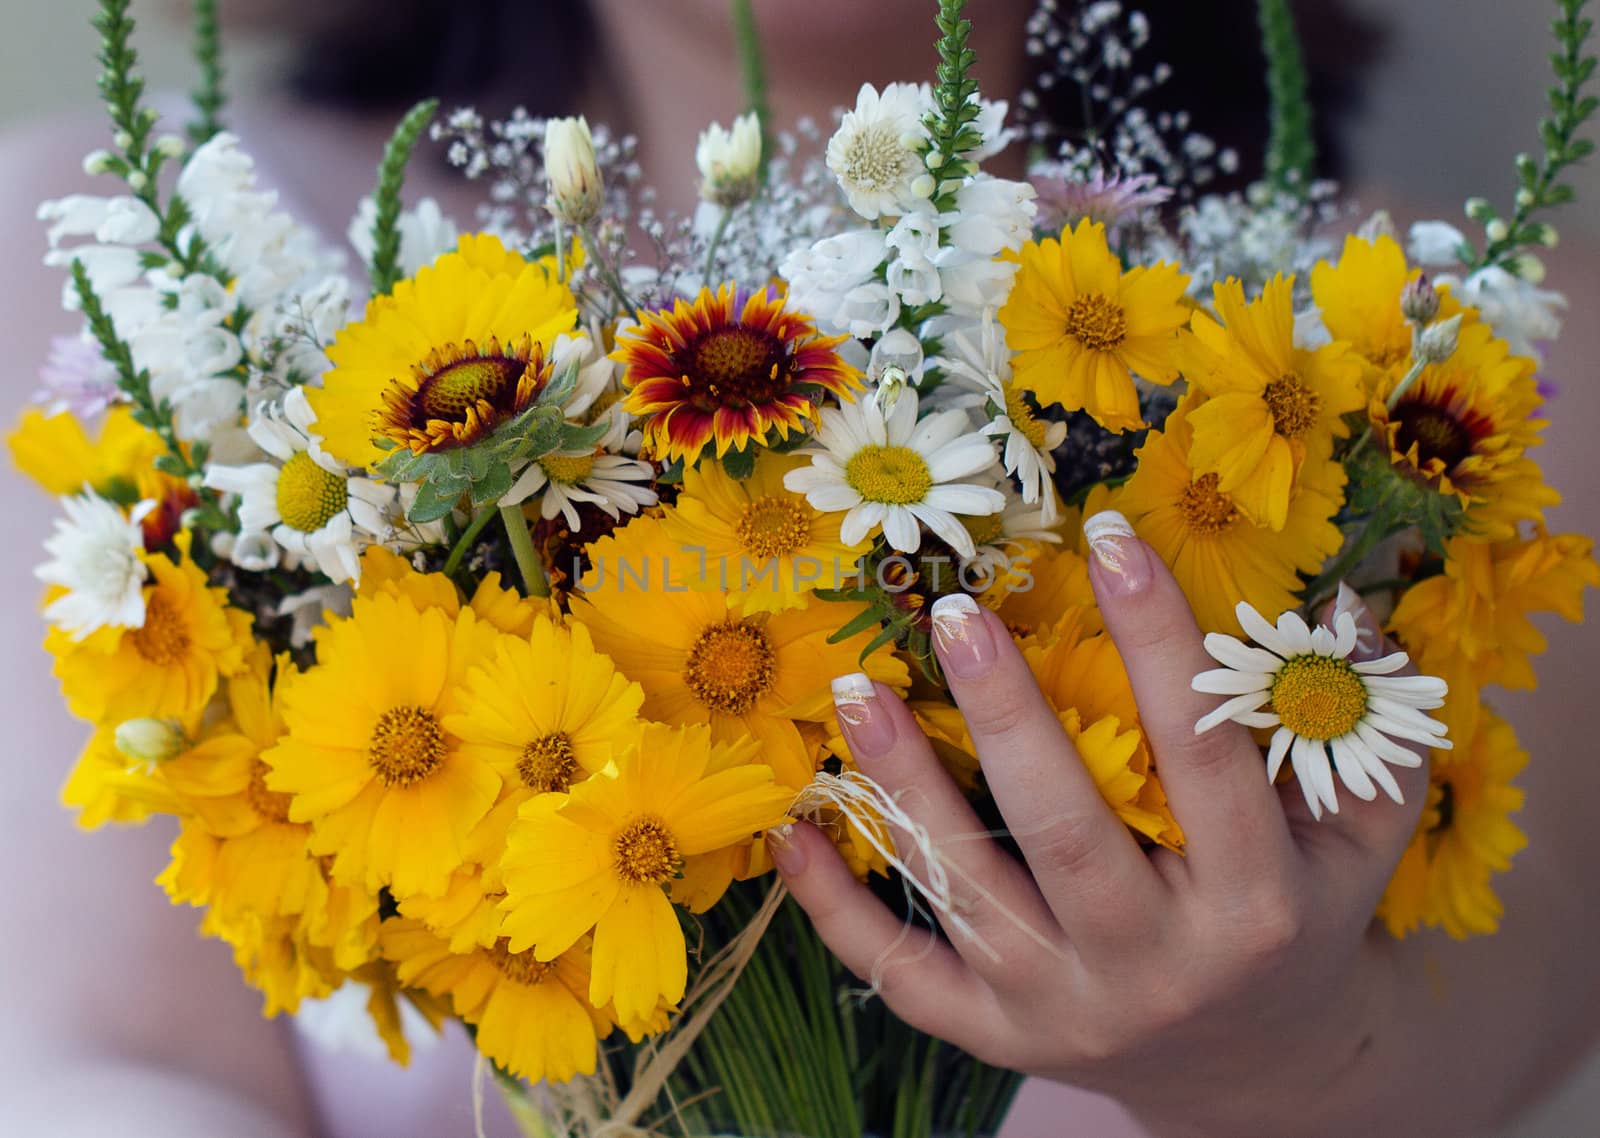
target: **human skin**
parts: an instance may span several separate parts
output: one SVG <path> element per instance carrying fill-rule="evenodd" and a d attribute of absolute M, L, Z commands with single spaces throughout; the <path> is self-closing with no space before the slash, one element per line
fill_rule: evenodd
<path fill-rule="evenodd" d="M 257 997 L 240 985 L 224 946 L 194 936 L 195 912 L 169 908 L 149 881 L 162 866 L 169 834 L 158 826 L 84 836 L 55 805 L 56 790 L 87 731 L 66 717 L 42 652 L 22 646 L 7 654 L 5 696 L 12 762 L 2 791 L 10 856 L 0 880 L 0 911 L 7 915 L 0 1038 L 0 1131 L 23 1133 L 102 1133 L 184 1135 L 251 1134 L 244 1122 L 225 1131 L 213 1124 L 215 1103 L 231 1104 L 237 1120 L 262 1115 L 261 1134 L 370 1133 L 383 1099 L 340 1112 L 353 1120 L 338 1132 L 302 1086 L 286 1031 L 259 1018 Z M 1529 803 L 1519 819 L 1531 842 L 1498 886 L 1508 912 L 1498 936 L 1460 944 L 1429 934 L 1407 941 L 1387 1022 L 1373 1025 L 1399 1058 L 1383 1058 L 1381 1087 L 1345 1086 L 1393 1113 L 1371 1133 L 1458 1135 L 1490 1124 L 1553 1083 L 1593 1041 L 1600 980 L 1591 960 L 1600 918 L 1587 896 L 1600 841 L 1581 804 L 1600 800 L 1600 765 L 1591 760 L 1600 717 L 1592 692 L 1593 637 L 1557 626 L 1537 694 L 1501 700 L 1534 758 L 1523 777 Z M 9 282 L 0 321 L 13 403 L 25 400 L 52 333 L 73 332 L 76 320 L 58 309 L 60 273 L 38 266 L 43 234 L 32 213 L 39 200 L 73 191 L 112 192 L 76 173 L 82 153 L 105 142 L 104 128 L 61 123 L 0 143 L 0 243 Z M 693 203 L 693 135 L 707 119 L 729 120 L 739 104 L 723 40 L 609 16 L 603 21 L 608 56 L 706 77 L 677 95 L 630 107 L 620 86 L 606 93 L 621 120 L 653 140 L 645 170 L 680 206 Z M 280 104 L 234 118 L 271 181 L 287 186 L 305 217 L 336 238 L 357 196 L 366 190 L 390 119 L 359 119 Z M 1556 529 L 1600 530 L 1600 502 L 1581 491 L 1597 481 L 1592 426 L 1600 420 L 1600 386 L 1588 383 L 1600 345 L 1596 322 L 1575 318 L 1546 370 L 1565 381 L 1540 462 L 1569 499 L 1551 518 Z M 809 75 L 776 71 L 772 93 L 780 122 L 850 98 L 859 79 L 911 78 L 926 71 L 927 49 L 920 35 L 876 42 L 841 34 Z M 4 488 L 12 538 L 0 552 L 8 643 L 29 646 L 40 638 L 31 568 L 56 509 L 13 478 Z M 1007 1133 L 1023 1138 L 1078 1132 L 1111 1138 L 1119 1122 L 1089 1122 L 1081 1111 L 1109 1109 L 1067 1089 L 1030 1084 L 1033 1113 L 1013 1119 Z M 1245 1065 L 1260 1045 L 1257 1024 L 1217 1022 L 1213 1051 L 1237 1058 L 1215 1085 L 1197 1089 L 1189 1102 L 1202 1114 L 1212 1096 L 1250 1099 L 1279 1072 Z M 1565 246 L 1549 257 L 1552 284 L 1572 292 L 1575 313 L 1600 305 L 1591 253 Z M 410 187 L 446 199 L 465 220 L 478 193 L 420 165 Z M 1294 1025 L 1304 1041 L 1335 1037 L 1324 999 Z M 414 1116 L 395 1113 L 383 1133 L 419 1133 Z M 465 1067 L 459 1080 L 441 1082 L 439 1094 L 465 1096 Z M 1295 1133 L 1317 1102 L 1309 1095 L 1286 1131 Z M 1335 947 L 1361 953 L 1364 937 L 1350 936 Z M 1003 91 L 1006 75 L 991 72 L 988 89 Z M 1055 1047 L 1054 1023 L 1036 1042 Z M 620 0 L 607 0 L 606 11 L 627 13 Z"/>

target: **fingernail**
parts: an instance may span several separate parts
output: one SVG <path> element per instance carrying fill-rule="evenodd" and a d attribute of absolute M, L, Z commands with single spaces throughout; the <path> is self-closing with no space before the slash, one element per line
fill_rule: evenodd
<path fill-rule="evenodd" d="M 785 876 L 793 876 L 803 871 L 807 860 L 804 850 L 793 842 L 794 828 L 793 823 L 786 823 L 766 831 L 765 838 L 769 854 L 773 862 Z"/>
<path fill-rule="evenodd" d="M 1140 592 L 1150 583 L 1152 576 L 1147 548 L 1137 536 L 1129 522 L 1120 512 L 1108 510 L 1097 513 L 1084 521 L 1083 530 L 1092 554 L 1104 573 L 1106 583 L 1119 595 L 1130 595 Z"/>
<path fill-rule="evenodd" d="M 837 717 L 850 745 L 852 755 L 858 759 L 864 756 L 869 758 L 885 753 L 893 745 L 896 727 L 885 712 L 875 685 L 865 674 L 855 673 L 835 678 L 831 686 Z"/>
<path fill-rule="evenodd" d="M 1332 621 L 1337 622 L 1339 615 L 1350 614 L 1355 621 L 1357 629 L 1356 647 L 1351 654 L 1358 658 L 1372 658 L 1381 653 L 1382 645 L 1381 630 L 1363 598 L 1347 582 L 1340 580 L 1331 616 Z"/>
<path fill-rule="evenodd" d="M 930 612 L 936 646 L 945 669 L 961 678 L 974 678 L 985 672 L 994 662 L 996 654 L 993 638 L 976 602 L 964 592 L 942 596 L 933 605 Z"/>

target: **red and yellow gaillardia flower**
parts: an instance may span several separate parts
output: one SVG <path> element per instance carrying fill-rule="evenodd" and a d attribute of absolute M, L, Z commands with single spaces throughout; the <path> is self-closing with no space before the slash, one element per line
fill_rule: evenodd
<path fill-rule="evenodd" d="M 841 359 L 836 349 L 848 338 L 819 336 L 811 318 L 788 309 L 785 299 L 766 289 L 741 300 L 731 283 L 715 290 L 703 289 L 692 303 L 678 299 L 671 310 L 640 311 L 640 325 L 621 333 L 613 357 L 623 365 L 627 411 L 647 417 L 644 427 L 646 442 L 658 458 L 693 462 L 710 443 L 718 457 L 761 441 L 773 430 L 783 439 L 815 415 L 817 403 L 826 393 L 845 400 L 862 387 L 860 373 Z"/>

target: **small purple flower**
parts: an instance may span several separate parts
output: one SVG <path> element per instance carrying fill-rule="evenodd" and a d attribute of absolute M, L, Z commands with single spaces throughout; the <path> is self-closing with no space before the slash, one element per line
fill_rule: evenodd
<path fill-rule="evenodd" d="M 1121 223 L 1132 220 L 1143 211 L 1161 205 L 1173 196 L 1172 189 L 1158 185 L 1154 175 L 1142 174 L 1129 178 L 1118 175 L 1108 177 L 1098 171 L 1088 175 L 1059 164 L 1036 166 L 1030 173 L 1030 180 L 1037 191 L 1038 225 L 1052 229 L 1073 225 L 1083 218 L 1114 228 Z"/>
<path fill-rule="evenodd" d="M 115 369 L 105 361 L 97 345 L 76 336 L 60 336 L 53 339 L 49 360 L 40 368 L 39 377 L 43 387 L 34 394 L 35 401 L 46 405 L 46 415 L 69 411 L 81 420 L 97 416 L 120 397 Z"/>
<path fill-rule="evenodd" d="M 1550 402 L 1556 399 L 1560 393 L 1561 387 L 1560 382 L 1547 376 L 1541 376 L 1536 379 L 1536 389 L 1541 398 L 1546 402 Z"/>

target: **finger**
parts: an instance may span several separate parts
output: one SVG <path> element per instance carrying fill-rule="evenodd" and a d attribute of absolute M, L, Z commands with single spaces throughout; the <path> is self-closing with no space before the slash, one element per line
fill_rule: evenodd
<path fill-rule="evenodd" d="M 1137 843 L 1108 806 L 1002 622 L 963 593 L 941 597 L 931 609 L 935 648 L 978 753 L 990 790 L 1047 903 L 1078 949 L 1092 951 L 1095 945 L 1116 945 L 1145 934 L 1164 904 L 1162 881 Z"/>
<path fill-rule="evenodd" d="M 1191 690 L 1193 677 L 1214 667 L 1188 602 L 1167 567 L 1118 512 L 1105 510 L 1083 523 L 1091 554 L 1090 578 L 1107 628 L 1122 656 L 1169 803 L 1186 836 L 1186 871 L 1199 887 L 1227 891 L 1256 882 L 1263 872 L 1289 871 L 1297 856 L 1280 803 L 1264 772 L 1261 752 L 1245 727 L 1229 721 L 1198 735 L 1194 725 L 1214 709 L 1215 697 Z"/>
<path fill-rule="evenodd" d="M 896 849 L 922 883 L 948 887 L 951 906 L 938 916 L 959 952 L 989 978 L 1028 939 L 1042 945 L 1058 945 L 1062 936 L 1054 918 L 1026 870 L 996 844 L 956 784 L 945 771 L 909 710 L 892 690 L 858 673 L 835 679 L 833 687 L 837 718 L 853 759 L 890 797 L 920 834 L 895 827 Z"/>
<path fill-rule="evenodd" d="M 964 1046 L 965 1040 L 981 1040 L 999 1021 L 989 989 L 952 948 L 929 929 L 915 927 L 897 916 L 856 879 L 832 843 L 816 827 L 803 822 L 767 831 L 767 844 L 773 862 L 796 901 L 805 910 L 824 943 L 855 976 L 872 985 L 893 1011 L 913 1027 Z"/>
<path fill-rule="evenodd" d="M 1313 863 L 1327 865 L 1333 872 L 1325 877 L 1358 900 L 1369 893 L 1374 905 L 1413 833 L 1427 794 L 1429 748 L 1403 739 L 1393 739 L 1371 728 L 1358 731 L 1356 746 L 1345 744 L 1334 749 L 1339 811 L 1314 819 L 1299 786 L 1281 786 L 1290 823 L 1302 848 Z M 1384 636 L 1380 624 L 1356 592 L 1341 582 L 1337 596 L 1323 614 L 1323 624 L 1333 628 L 1345 613 L 1355 622 L 1355 645 L 1347 658 L 1354 663 L 1370 663 L 1402 651 Z M 1373 685 L 1419 675 L 1413 664 L 1367 679 Z"/>

